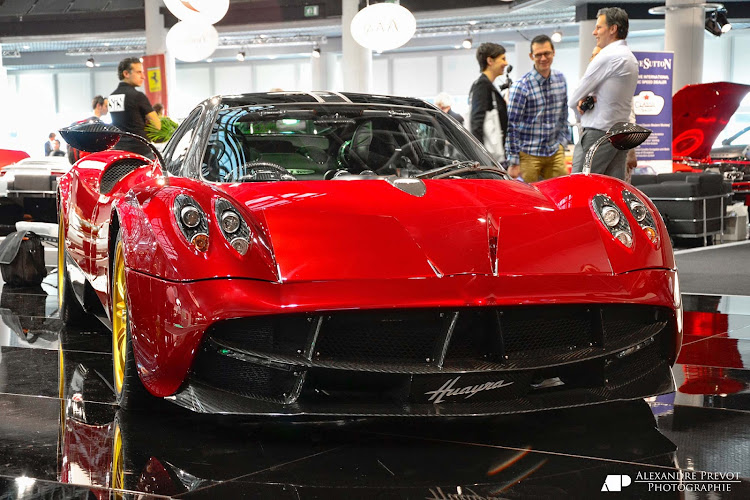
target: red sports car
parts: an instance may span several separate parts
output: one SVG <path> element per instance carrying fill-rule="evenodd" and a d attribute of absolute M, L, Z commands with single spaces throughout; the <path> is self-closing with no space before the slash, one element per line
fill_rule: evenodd
<path fill-rule="evenodd" d="M 750 85 L 725 82 L 715 82 L 685 86 L 673 96 L 673 171 L 700 171 L 711 170 L 723 173 L 725 179 L 731 181 L 735 200 L 750 204 L 750 148 L 747 144 L 731 145 L 732 141 L 748 131 L 743 130 L 723 142 L 723 147 L 712 148 L 719 135 L 724 129 L 750 90 Z"/>
<path fill-rule="evenodd" d="M 69 325 L 92 313 L 112 328 L 115 389 L 119 405 L 130 408 L 157 396 L 199 412 L 292 415 L 478 415 L 521 412 L 643 397 L 675 390 L 671 370 L 681 343 L 682 308 L 675 262 L 666 229 L 654 205 L 634 187 L 607 176 L 579 174 L 528 185 L 509 178 L 472 136 L 434 106 L 413 98 L 314 92 L 253 94 L 212 98 L 200 104 L 181 124 L 162 155 L 154 151 L 155 160 L 111 149 L 124 133 L 105 124 L 83 124 L 61 131 L 67 142 L 84 151 L 101 151 L 81 159 L 59 182 L 59 292 L 61 317 Z"/>

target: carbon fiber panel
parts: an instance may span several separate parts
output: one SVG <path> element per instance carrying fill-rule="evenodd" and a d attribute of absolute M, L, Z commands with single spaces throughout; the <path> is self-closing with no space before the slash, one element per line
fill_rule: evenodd
<path fill-rule="evenodd" d="M 272 412 L 295 414 L 333 414 L 340 411 L 347 415 L 373 414 L 369 410 L 359 413 L 361 407 L 376 407 L 384 414 L 431 414 L 422 404 L 433 402 L 439 406 L 469 405 L 473 409 L 466 413 L 459 409 L 453 409 L 450 414 L 491 414 L 561 407 L 637 397 L 647 392 L 642 387 L 652 387 L 665 366 L 668 371 L 667 354 L 670 336 L 662 334 L 611 355 L 568 364 L 535 369 L 489 371 L 460 373 L 424 373 L 414 374 L 332 370 L 320 367 L 297 367 L 269 362 L 263 358 L 239 359 L 218 351 L 203 351 L 189 382 L 189 387 L 180 393 L 178 404 L 187 405 L 191 398 L 208 397 L 207 401 L 195 399 L 194 403 L 207 404 L 215 411 L 233 413 L 233 409 L 217 409 L 220 402 L 208 393 L 235 394 L 226 400 L 235 402 L 234 395 L 247 400 L 248 409 L 239 413 L 266 413 L 266 403 L 283 404 Z M 572 403 L 563 405 L 563 394 L 569 395 Z M 492 403 L 493 410 L 482 410 L 484 403 Z M 197 390 L 203 391 L 194 396 L 190 396 Z M 329 413 L 328 407 L 338 408 Z"/>
<path fill-rule="evenodd" d="M 477 416 L 520 413 L 549 409 L 590 405 L 611 401 L 635 399 L 675 391 L 675 385 L 669 366 L 662 361 L 629 383 L 613 389 L 601 387 L 551 391 L 537 391 L 522 397 L 501 401 L 467 402 L 435 404 L 428 403 L 416 404 L 377 404 L 336 402 L 309 404 L 301 401 L 286 405 L 250 399 L 215 389 L 193 381 L 177 394 L 167 398 L 176 404 L 196 412 L 234 414 L 290 416 L 297 415 L 344 416 L 416 416 L 420 417 L 457 416 Z"/>
<path fill-rule="evenodd" d="M 252 362 L 261 358 L 270 363 L 299 367 L 372 372 L 425 374 L 528 369 L 567 364 L 608 355 L 641 342 L 657 334 L 667 325 L 671 313 L 663 309 L 643 306 L 567 307 L 499 309 L 491 308 L 461 310 L 451 313 L 437 310 L 371 312 L 303 316 L 245 318 L 224 322 L 211 328 L 204 345 Z M 458 317 L 443 366 L 438 363 L 436 354 L 444 350 L 445 334 L 454 313 Z M 314 324 L 322 323 L 319 332 L 314 334 Z M 528 339 L 528 349 L 523 349 L 523 339 Z"/>

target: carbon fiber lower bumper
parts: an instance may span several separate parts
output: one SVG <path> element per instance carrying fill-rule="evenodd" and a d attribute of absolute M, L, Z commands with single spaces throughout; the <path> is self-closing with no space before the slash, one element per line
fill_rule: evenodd
<path fill-rule="evenodd" d="M 291 381 L 287 388 L 286 399 L 254 397 L 227 392 L 193 378 L 179 393 L 166 399 L 196 412 L 210 413 L 269 415 L 366 416 L 474 416 L 519 413 L 596 404 L 619 400 L 635 399 L 675 391 L 675 386 L 670 367 L 663 354 L 666 337 L 658 335 L 646 341 L 612 355 L 565 365 L 535 369 L 436 374 L 382 374 L 370 372 L 318 369 L 287 371 Z M 280 387 L 274 377 L 265 380 L 272 387 Z M 264 367 L 269 370 L 283 370 L 279 367 Z"/>

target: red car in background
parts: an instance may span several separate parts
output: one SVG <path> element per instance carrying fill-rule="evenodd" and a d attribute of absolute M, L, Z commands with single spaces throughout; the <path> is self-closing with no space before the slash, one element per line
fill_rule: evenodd
<path fill-rule="evenodd" d="M 726 180 L 731 180 L 735 199 L 750 206 L 750 146 L 725 144 L 718 148 L 711 148 L 750 90 L 750 85 L 725 82 L 715 82 L 703 84 L 688 85 L 677 92 L 673 97 L 673 171 L 700 171 L 710 170 L 722 172 Z"/>

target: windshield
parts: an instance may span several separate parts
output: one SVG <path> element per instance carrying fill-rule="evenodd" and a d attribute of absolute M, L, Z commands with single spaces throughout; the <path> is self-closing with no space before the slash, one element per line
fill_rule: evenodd
<path fill-rule="evenodd" d="M 271 180 L 311 180 L 329 178 L 345 174 L 415 176 L 428 171 L 454 164 L 458 166 L 469 164 L 496 167 L 485 151 L 476 145 L 466 131 L 441 112 L 412 108 L 377 106 L 318 104 L 320 105 L 260 106 L 222 109 L 218 114 L 202 161 L 202 177 L 213 182 L 233 182 Z M 486 177 L 489 173 L 485 170 L 472 175 Z M 499 167 L 496 174 L 489 172 L 495 178 L 503 176 Z"/>

